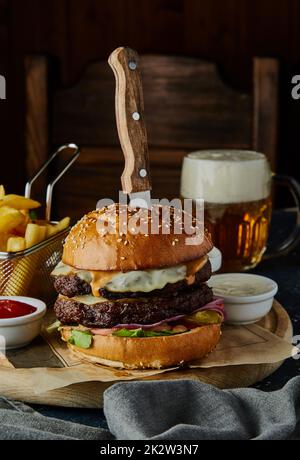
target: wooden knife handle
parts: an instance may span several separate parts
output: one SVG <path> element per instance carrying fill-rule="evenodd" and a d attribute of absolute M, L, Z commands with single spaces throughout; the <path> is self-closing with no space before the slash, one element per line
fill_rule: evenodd
<path fill-rule="evenodd" d="M 129 48 L 119 47 L 110 56 L 108 61 L 115 74 L 116 82 L 116 95 L 115 99 L 116 117 L 118 132 L 121 145 L 125 159 L 125 167 L 121 179 L 124 193 L 141 192 L 151 189 L 147 135 L 144 118 L 144 104 L 139 57 L 137 53 Z"/>

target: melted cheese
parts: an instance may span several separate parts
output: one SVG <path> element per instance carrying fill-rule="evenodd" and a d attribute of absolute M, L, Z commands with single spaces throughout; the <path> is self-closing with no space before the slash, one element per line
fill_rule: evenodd
<path fill-rule="evenodd" d="M 189 263 L 166 268 L 149 270 L 140 270 L 125 272 L 111 271 L 113 272 L 101 271 L 92 271 L 78 270 L 60 262 L 52 273 L 53 276 L 76 274 L 91 285 L 93 296 L 99 298 L 99 289 L 104 288 L 112 292 L 150 292 L 156 289 L 163 289 L 168 283 L 172 284 L 186 279 L 189 285 L 195 281 L 195 274 L 207 263 L 207 257 L 205 256 Z"/>
<path fill-rule="evenodd" d="M 64 275 L 65 276 L 72 274 L 75 274 L 85 281 L 89 283 L 92 281 L 92 272 L 84 270 L 77 269 L 66 264 L 64 264 L 61 260 L 52 272 L 51 275 L 56 276 Z"/>
<path fill-rule="evenodd" d="M 161 289 L 169 283 L 175 283 L 185 278 L 186 274 L 186 266 L 183 265 L 162 269 L 141 271 L 143 270 L 132 271 L 125 273 L 120 273 L 114 276 L 105 286 L 110 292 L 149 292 L 156 289 Z"/>
<path fill-rule="evenodd" d="M 82 303 L 86 305 L 92 305 L 98 303 L 107 302 L 107 299 L 104 298 L 100 296 L 96 297 L 92 295 L 83 295 L 75 296 L 71 298 L 63 296 L 64 295 L 59 295 L 59 298 L 63 300 L 73 300 L 77 302 Z"/>
<path fill-rule="evenodd" d="M 90 283 L 92 290 L 93 295 L 95 296 L 99 296 L 99 289 L 103 288 L 107 289 L 107 285 L 113 280 L 115 276 L 116 276 L 121 272 L 114 271 L 110 272 L 100 271 L 93 271 L 91 272 L 92 278 L 91 283 Z"/>
<path fill-rule="evenodd" d="M 99 295 L 96 297 L 90 294 L 88 295 L 80 295 L 72 297 L 68 297 L 61 295 L 59 295 L 59 299 L 64 300 L 70 301 L 70 300 L 78 302 L 89 306 L 94 306 L 92 305 L 107 302 L 110 300 Z M 128 303 L 132 303 L 136 302 L 141 299 L 135 298 L 130 298 L 126 299 L 127 304 Z M 118 302 L 118 300 L 114 300 L 111 302 Z M 121 300 L 124 301 L 124 299 Z"/>

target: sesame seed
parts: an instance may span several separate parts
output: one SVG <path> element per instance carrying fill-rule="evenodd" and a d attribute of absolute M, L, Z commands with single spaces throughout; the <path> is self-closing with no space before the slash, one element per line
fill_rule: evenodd
<path fill-rule="evenodd" d="M 126 259 L 124 258 L 126 257 L 122 256 L 120 258 L 122 261 Z"/>

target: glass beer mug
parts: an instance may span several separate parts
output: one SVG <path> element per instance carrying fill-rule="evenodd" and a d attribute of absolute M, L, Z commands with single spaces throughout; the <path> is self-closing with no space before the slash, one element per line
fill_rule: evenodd
<path fill-rule="evenodd" d="M 212 236 L 214 245 L 221 250 L 223 259 L 222 271 L 229 272 L 243 271 L 253 268 L 261 261 L 266 249 L 272 210 L 271 183 L 275 181 L 289 187 L 296 201 L 299 218 L 300 185 L 291 177 L 272 174 L 269 163 L 265 155 L 253 151 L 233 150 L 207 150 L 191 153 L 184 158 L 181 180 L 181 198 L 204 199 L 204 212 L 205 224 Z M 294 248 L 300 238 L 299 220 L 297 226 L 292 235 L 278 247 L 274 253 L 266 256 L 272 257 L 285 253 Z"/>

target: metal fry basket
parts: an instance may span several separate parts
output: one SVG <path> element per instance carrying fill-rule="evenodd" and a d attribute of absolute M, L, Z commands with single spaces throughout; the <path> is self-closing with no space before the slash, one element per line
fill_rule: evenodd
<path fill-rule="evenodd" d="M 55 298 L 55 294 L 51 277 L 51 272 L 60 260 L 62 255 L 63 242 L 69 231 L 69 227 L 47 239 L 32 247 L 16 253 L 0 252 L 0 296 L 14 296 L 19 295 L 37 297 L 49 303 Z M 52 224 L 56 224 L 55 220 L 50 222 L 53 187 L 80 155 L 80 151 L 76 144 L 65 144 L 55 151 L 35 175 L 27 182 L 25 190 L 25 196 L 29 198 L 32 184 L 44 171 L 57 155 L 66 149 L 72 149 L 76 151 L 60 173 L 47 185 L 46 200 L 46 220 Z"/>

